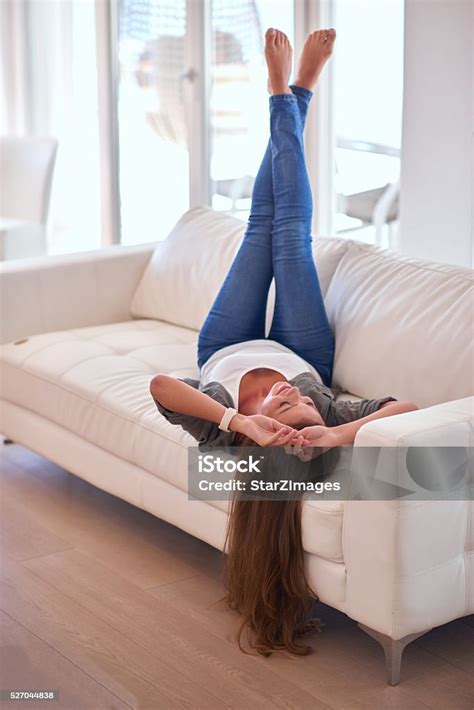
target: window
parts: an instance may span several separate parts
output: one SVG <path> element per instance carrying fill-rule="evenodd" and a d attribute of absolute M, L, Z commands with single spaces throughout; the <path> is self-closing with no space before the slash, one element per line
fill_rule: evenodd
<path fill-rule="evenodd" d="M 245 220 L 248 216 L 253 183 L 269 137 L 268 96 L 266 89 L 267 73 L 263 52 L 264 34 L 267 27 L 272 26 L 284 29 L 293 43 L 293 2 L 273 0 L 212 0 L 212 53 L 210 110 L 211 154 L 210 166 L 213 209 L 229 211 Z"/>
<path fill-rule="evenodd" d="M 164 239 L 178 219 L 192 205 L 206 204 L 247 219 L 254 179 L 269 137 L 267 74 L 263 51 L 264 31 L 269 25 L 286 30 L 295 48 L 295 64 L 306 34 L 315 27 L 335 25 L 338 37 L 335 54 L 320 83 L 318 101 L 312 103 L 305 138 L 308 167 L 315 199 L 314 232 L 347 234 L 379 243 L 389 237 L 384 223 L 396 224 L 403 80 L 403 0 L 333 0 L 329 3 L 306 0 L 111 0 L 70 0 L 66 2 L 28 1 L 23 43 L 31 76 L 30 125 L 25 125 L 25 132 L 56 135 L 60 140 L 53 186 L 50 222 L 50 251 L 59 252 L 96 248 L 115 240 L 127 245 Z M 335 162 L 336 185 L 334 190 L 332 166 Z M 7 105 L 6 115 L 17 116 Z"/>
<path fill-rule="evenodd" d="M 183 78 L 186 67 L 186 0 L 162 0 L 158 2 L 130 0 L 122 0 L 120 4 L 119 25 L 119 158 L 121 217 L 121 243 L 128 244 L 148 242 L 165 238 L 177 220 L 189 208 L 189 160 Z"/>
<path fill-rule="evenodd" d="M 400 160 L 403 84 L 403 29 L 404 13 L 403 0 L 359 0 L 355 2 L 336 0 L 334 22 L 337 32 L 337 46 L 334 56 L 334 118 L 336 138 L 336 185 L 337 199 L 335 231 L 359 238 L 386 244 L 390 233 L 382 226 L 387 222 L 393 226 L 398 217 L 398 183 L 400 171 Z"/>

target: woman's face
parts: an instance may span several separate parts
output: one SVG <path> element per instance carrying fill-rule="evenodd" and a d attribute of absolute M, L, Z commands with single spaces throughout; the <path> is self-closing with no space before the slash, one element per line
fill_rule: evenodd
<path fill-rule="evenodd" d="M 319 424 L 324 425 L 324 422 L 314 403 L 310 397 L 301 395 L 299 389 L 287 382 L 281 381 L 274 384 L 265 398 L 261 406 L 260 413 L 273 418 L 286 425 L 293 426 L 298 423 L 302 423 L 308 426 Z"/>

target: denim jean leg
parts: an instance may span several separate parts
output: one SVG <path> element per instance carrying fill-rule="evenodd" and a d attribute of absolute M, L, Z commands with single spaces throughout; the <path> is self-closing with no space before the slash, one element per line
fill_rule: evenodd
<path fill-rule="evenodd" d="M 272 212 L 274 208 L 272 166 L 271 135 L 270 137 L 263 158 L 255 179 L 252 197 L 251 210 L 249 219 L 251 220 L 257 216 L 268 216 L 270 210 L 263 210 L 262 206 L 272 204 Z M 304 87 L 292 84 L 290 88 L 296 97 L 301 119 L 304 127 L 310 102 L 314 92 Z M 271 227 L 267 238 L 271 241 Z"/>
<path fill-rule="evenodd" d="M 327 316 L 312 252 L 311 224 L 312 220 L 312 195 L 305 162 L 303 139 L 303 124 L 293 95 L 287 94 L 270 97 L 273 184 L 274 188 L 273 265 L 276 288 L 275 312 L 269 337 L 280 342 L 302 356 L 318 370 L 326 385 L 331 381 L 334 352 L 334 339 Z"/>
<path fill-rule="evenodd" d="M 198 364 L 200 368 L 214 352 L 221 348 L 238 342 L 265 337 L 265 322 L 268 291 L 273 276 L 272 257 L 272 233 L 274 214 L 273 179 L 272 170 L 272 147 L 270 138 L 261 164 L 255 180 L 252 195 L 252 204 L 246 232 L 241 247 L 210 311 L 201 329 L 198 342 Z M 313 93 L 307 88 L 292 85 L 303 124 L 306 119 L 307 110 Z"/>
<path fill-rule="evenodd" d="M 251 209 L 246 230 L 240 247 L 235 258 L 200 331 L 198 341 L 198 366 L 200 367 L 219 349 L 236 343 L 265 337 L 266 309 L 269 289 L 273 276 L 271 239 L 274 213 L 271 165 L 271 143 L 269 142 L 255 180 L 252 192 Z"/>

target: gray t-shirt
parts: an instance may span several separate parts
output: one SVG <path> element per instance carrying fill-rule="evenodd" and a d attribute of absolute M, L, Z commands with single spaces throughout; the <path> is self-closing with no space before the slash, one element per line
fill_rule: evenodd
<path fill-rule="evenodd" d="M 396 401 L 395 397 L 389 396 L 377 399 L 365 399 L 356 402 L 344 401 L 336 402 L 334 392 L 326 386 L 319 383 L 310 372 L 304 372 L 289 380 L 290 384 L 298 387 L 302 395 L 310 397 L 321 415 L 326 425 L 332 427 L 359 419 L 377 411 L 382 404 L 389 401 Z M 215 447 L 225 447 L 234 445 L 236 433 L 221 431 L 216 423 L 168 409 L 153 397 L 158 410 L 170 423 L 179 425 L 196 439 L 200 448 Z M 197 380 L 186 378 L 180 378 L 183 382 L 198 389 L 226 407 L 235 407 L 234 402 L 230 394 L 224 386 L 218 382 L 211 382 L 204 386 Z"/>

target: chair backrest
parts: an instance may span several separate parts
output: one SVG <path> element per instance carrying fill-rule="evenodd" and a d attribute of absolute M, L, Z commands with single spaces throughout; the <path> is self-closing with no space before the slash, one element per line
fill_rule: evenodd
<path fill-rule="evenodd" d="M 1 187 L 0 210 L 0 216 L 15 219 L 25 220 L 42 224 L 46 224 L 48 214 L 52 180 L 58 144 L 55 138 L 2 136 L 0 140 L 0 183 Z"/>

